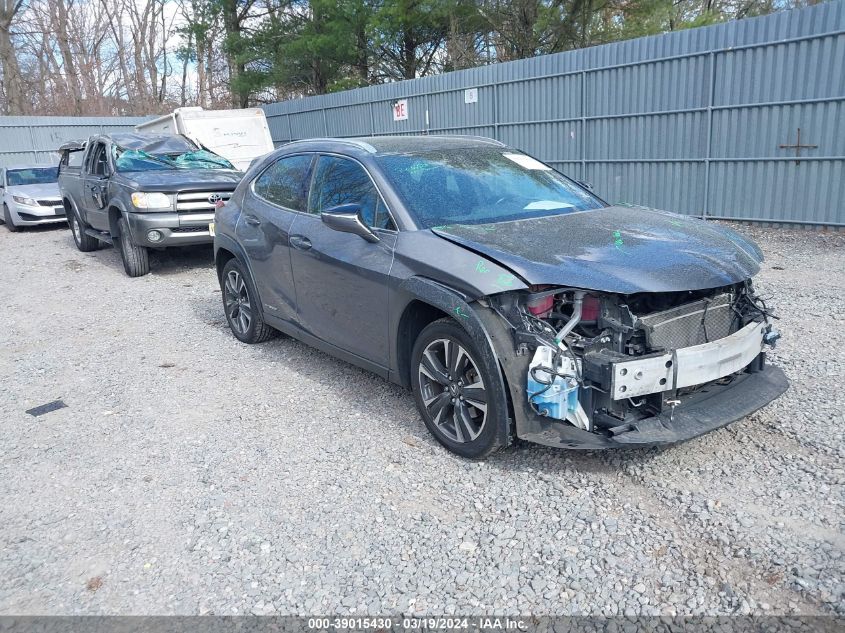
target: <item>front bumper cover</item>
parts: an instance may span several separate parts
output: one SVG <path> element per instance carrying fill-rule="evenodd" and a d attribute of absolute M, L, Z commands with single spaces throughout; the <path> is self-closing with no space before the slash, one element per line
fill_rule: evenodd
<path fill-rule="evenodd" d="M 65 211 L 60 202 L 54 206 L 31 206 L 12 201 L 7 201 L 7 205 L 14 222 L 16 226 L 32 226 L 66 221 Z"/>
<path fill-rule="evenodd" d="M 176 213 L 158 212 L 151 212 L 145 213 L 134 212 L 126 214 L 134 244 L 154 248 L 160 248 L 199 244 L 213 244 L 213 239 L 208 230 L 208 225 L 213 219 L 213 214 L 203 215 L 198 214 L 192 218 L 188 219 Z M 148 238 L 148 232 L 153 229 L 158 230 L 162 235 L 162 239 L 156 242 L 151 242 Z"/>
<path fill-rule="evenodd" d="M 478 318 L 483 329 L 482 333 L 475 336 L 483 349 L 489 343 L 506 377 L 513 407 L 515 434 L 519 439 L 549 446 L 574 449 L 599 450 L 613 448 L 669 444 L 691 439 L 739 420 L 768 404 L 789 389 L 789 381 L 780 368 L 762 363 L 760 371 L 738 374 L 727 384 L 712 383 L 689 395 L 682 395 L 673 415 L 666 411 L 660 415 L 631 422 L 624 428 L 618 427 L 609 431 L 586 431 L 563 421 L 537 415 L 529 407 L 526 380 L 530 356 L 513 353 L 513 338 L 503 319 L 488 307 L 475 302 L 471 314 Z"/>
<path fill-rule="evenodd" d="M 519 436 L 525 440 L 549 446 L 582 449 L 599 449 L 661 445 L 685 441 L 722 427 L 741 419 L 758 410 L 784 393 L 789 388 L 789 382 L 783 371 L 778 367 L 766 365 L 762 371 L 742 374 L 726 385 L 709 384 L 699 392 L 684 397 L 671 415 L 667 412 L 627 424 L 612 430 L 607 436 L 578 429 L 567 424 L 532 414 L 531 426 L 540 430 Z"/>

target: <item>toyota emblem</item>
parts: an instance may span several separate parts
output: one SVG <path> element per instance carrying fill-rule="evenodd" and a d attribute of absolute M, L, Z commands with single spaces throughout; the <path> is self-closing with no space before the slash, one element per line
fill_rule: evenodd
<path fill-rule="evenodd" d="M 219 201 L 220 203 L 223 199 L 221 195 L 217 193 L 213 193 L 208 197 L 208 201 L 212 206 L 216 206 Z"/>

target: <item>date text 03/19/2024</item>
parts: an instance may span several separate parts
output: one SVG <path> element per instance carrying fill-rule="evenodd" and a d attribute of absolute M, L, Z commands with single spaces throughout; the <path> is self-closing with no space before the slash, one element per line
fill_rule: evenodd
<path fill-rule="evenodd" d="M 500 630 L 523 631 L 527 630 L 527 625 L 520 618 L 480 616 L 476 617 L 407 617 L 400 620 L 387 617 L 316 617 L 308 619 L 308 628 L 314 630 L 380 630 L 384 631 L 393 630 L 406 630 Z"/>

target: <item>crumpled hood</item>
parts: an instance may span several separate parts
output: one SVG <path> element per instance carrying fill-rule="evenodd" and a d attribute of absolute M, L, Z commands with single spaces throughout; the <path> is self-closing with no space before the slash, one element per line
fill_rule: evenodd
<path fill-rule="evenodd" d="M 433 228 L 434 233 L 493 260 L 511 270 L 530 284 L 550 284 L 625 294 L 641 292 L 667 292 L 713 288 L 743 281 L 758 273 L 764 255 L 754 243 L 731 230 L 712 223 L 681 215 L 639 207 L 613 206 L 597 210 L 482 225 L 451 225 Z"/>
<path fill-rule="evenodd" d="M 46 200 L 61 199 L 61 195 L 59 190 L 58 183 L 44 183 L 42 184 L 22 185 L 8 186 L 7 191 L 8 195 L 24 196 L 38 200 L 44 199 Z"/>
<path fill-rule="evenodd" d="M 122 172 L 118 175 L 128 181 L 131 187 L 140 191 L 171 193 L 183 191 L 233 191 L 243 176 L 242 172 L 225 169 L 173 169 L 171 170 L 157 170 Z"/>

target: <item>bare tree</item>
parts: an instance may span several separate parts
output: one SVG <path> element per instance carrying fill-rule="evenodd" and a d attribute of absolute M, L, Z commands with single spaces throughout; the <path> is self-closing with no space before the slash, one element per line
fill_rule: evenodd
<path fill-rule="evenodd" d="M 0 0 L 0 65 L 2 65 L 3 79 L 3 89 L 6 106 L 6 113 L 12 115 L 25 114 L 25 101 L 24 90 L 20 67 L 12 38 L 12 25 L 16 17 L 23 8 L 23 0 Z"/>

